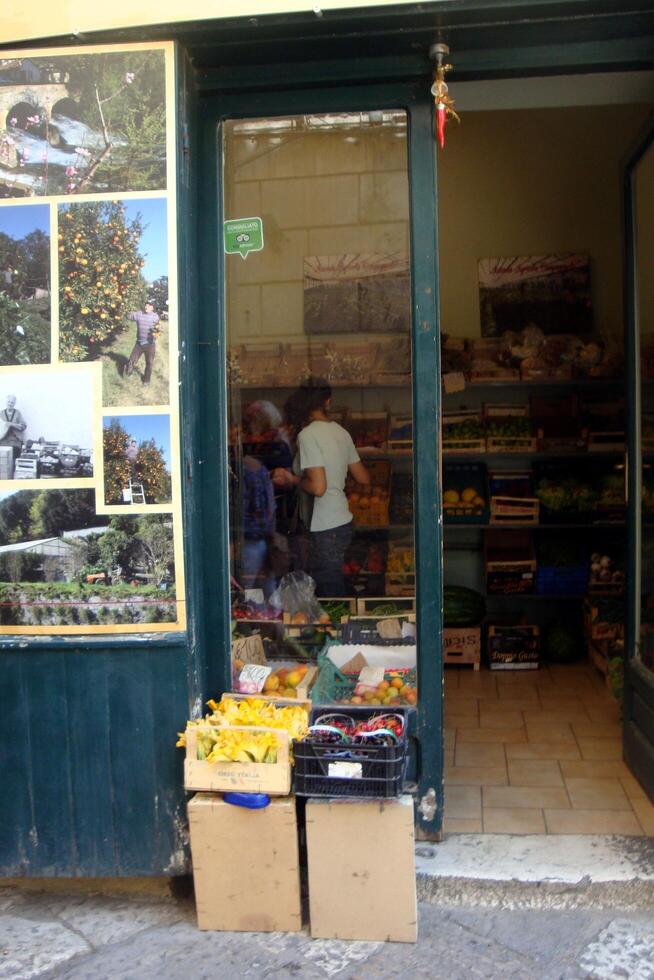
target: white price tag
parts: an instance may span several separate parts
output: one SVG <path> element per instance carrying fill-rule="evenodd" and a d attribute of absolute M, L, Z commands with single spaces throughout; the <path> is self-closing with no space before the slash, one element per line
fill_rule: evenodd
<path fill-rule="evenodd" d="M 333 777 L 353 779 L 361 779 L 363 776 L 361 763 L 341 761 L 337 761 L 329 763 L 328 768 L 328 776 Z"/>

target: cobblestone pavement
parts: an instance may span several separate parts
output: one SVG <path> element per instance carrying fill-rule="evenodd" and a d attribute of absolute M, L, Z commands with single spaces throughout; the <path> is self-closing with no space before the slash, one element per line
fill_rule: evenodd
<path fill-rule="evenodd" d="M 420 906 L 419 942 L 414 945 L 313 940 L 306 934 L 207 933 L 196 930 L 192 901 L 184 900 L 26 893 L 12 889 L 0 889 L 0 980 L 28 980 L 32 978 L 66 980 L 190 980 L 246 978 L 284 978 L 376 980 L 427 978 L 434 980 L 476 980 L 481 977 L 508 980 L 654 980 L 654 921 L 650 913 L 628 913 L 617 910 L 528 911 Z"/>

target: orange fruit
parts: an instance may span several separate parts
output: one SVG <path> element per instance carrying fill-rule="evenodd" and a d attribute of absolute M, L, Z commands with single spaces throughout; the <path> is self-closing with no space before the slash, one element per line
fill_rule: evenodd
<path fill-rule="evenodd" d="M 399 677 L 393 677 L 392 681 L 390 682 L 390 686 L 395 689 L 398 690 L 405 686 L 402 679 Z"/>
<path fill-rule="evenodd" d="M 363 703 L 363 699 L 362 697 L 357 695 L 353 695 L 350 700 L 350 703 L 359 705 Z"/>
<path fill-rule="evenodd" d="M 405 696 L 406 702 L 411 705 L 415 704 L 417 701 L 417 693 L 414 689 L 410 689 Z"/>
<path fill-rule="evenodd" d="M 280 697 L 295 699 L 297 696 L 297 692 L 293 687 L 288 687 L 278 693 Z"/>
<path fill-rule="evenodd" d="M 303 676 L 299 670 L 294 670 L 287 674 L 286 679 L 286 686 L 289 688 L 296 688 L 301 681 Z"/>
<path fill-rule="evenodd" d="M 379 684 L 378 686 L 378 690 L 381 691 L 387 691 L 390 686 L 390 682 L 386 680 L 382 680 Z"/>
<path fill-rule="evenodd" d="M 370 690 L 364 692 L 363 697 L 365 701 L 370 702 L 371 702 L 374 697 L 375 699 L 376 693 L 377 692 Z"/>
<path fill-rule="evenodd" d="M 377 699 L 376 697 L 371 699 L 369 703 L 372 705 L 376 705 L 378 706 L 382 704 L 382 702 L 378 697 Z"/>
<path fill-rule="evenodd" d="M 399 690 L 400 696 L 405 697 L 408 692 L 412 690 L 409 685 L 404 684 Z"/>
<path fill-rule="evenodd" d="M 242 660 L 238 658 L 234 660 L 234 668 L 239 671 L 243 668 L 244 664 Z"/>
<path fill-rule="evenodd" d="M 264 692 L 270 692 L 274 691 L 278 689 L 280 685 L 279 677 L 273 673 L 268 676 L 265 681 L 263 688 Z"/>

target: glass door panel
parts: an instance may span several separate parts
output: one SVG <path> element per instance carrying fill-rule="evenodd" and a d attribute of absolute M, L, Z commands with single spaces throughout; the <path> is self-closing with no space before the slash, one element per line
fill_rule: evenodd
<path fill-rule="evenodd" d="M 641 350 L 641 414 L 640 421 L 642 474 L 641 479 L 641 494 L 642 502 L 640 536 L 641 559 L 640 580 L 640 604 L 639 643 L 636 649 L 636 657 L 649 672 L 654 672 L 654 279 L 651 274 L 654 262 L 654 145 L 650 147 L 638 164 L 635 173 L 635 194 L 637 277 L 637 311 Z"/>
<path fill-rule="evenodd" d="M 326 641 L 376 637 L 376 623 L 384 612 L 405 614 L 386 623 L 384 639 L 405 640 L 415 634 L 415 604 L 409 187 L 406 112 L 391 110 L 230 120 L 223 125 L 225 248 L 225 307 L 227 311 L 232 612 L 239 633 L 260 631 L 269 658 L 311 665 Z M 417 698 L 415 672 L 403 676 L 402 693 L 387 681 L 365 696 L 374 703 L 412 703 Z M 323 692 L 333 698 L 363 697 L 341 679 Z M 278 690 L 289 690 L 283 669 Z"/>

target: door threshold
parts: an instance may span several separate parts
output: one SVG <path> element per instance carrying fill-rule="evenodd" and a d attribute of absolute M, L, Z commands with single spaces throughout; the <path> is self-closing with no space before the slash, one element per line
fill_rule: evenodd
<path fill-rule="evenodd" d="M 422 843 L 416 844 L 416 866 L 419 899 L 430 904 L 487 907 L 558 909 L 575 908 L 593 908 L 654 909 L 654 838 L 634 836 L 445 834 L 443 842 L 433 845 Z"/>

